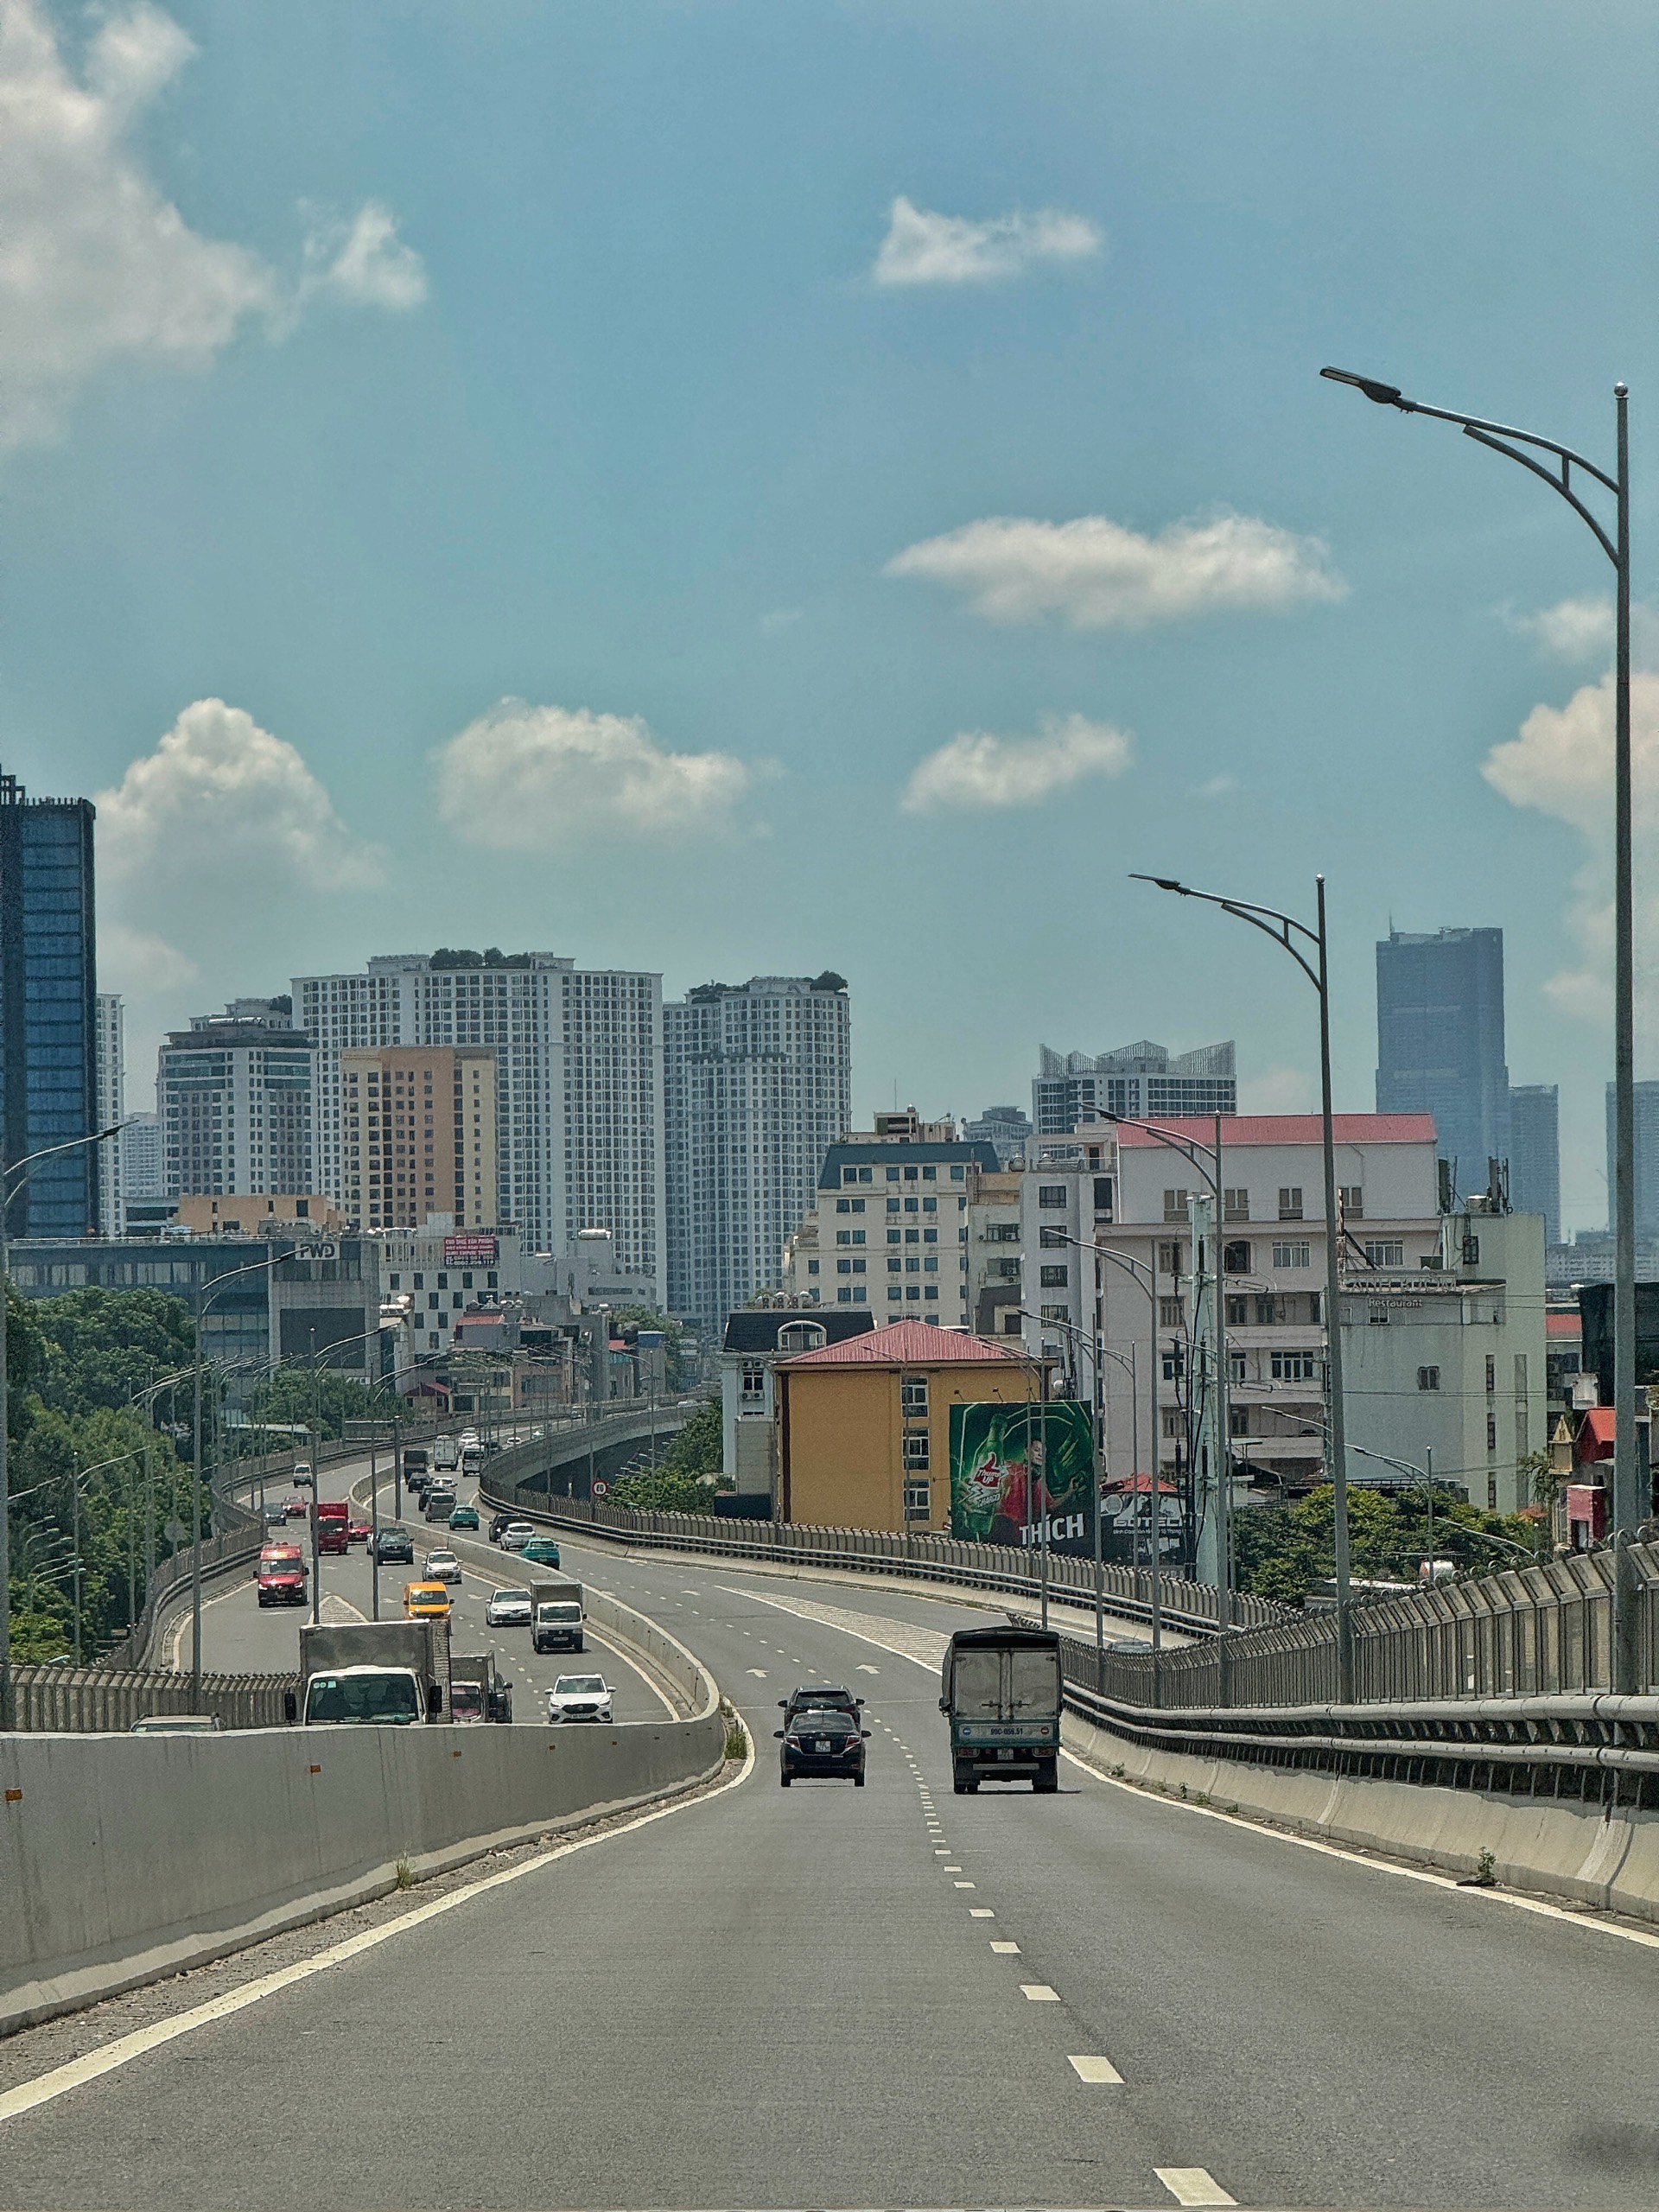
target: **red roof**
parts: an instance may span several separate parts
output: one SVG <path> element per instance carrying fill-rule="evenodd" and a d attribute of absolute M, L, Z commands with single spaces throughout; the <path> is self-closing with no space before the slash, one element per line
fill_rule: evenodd
<path fill-rule="evenodd" d="M 1545 1319 L 1547 1337 L 1582 1340 L 1582 1317 L 1580 1313 L 1546 1313 Z"/>
<path fill-rule="evenodd" d="M 1333 1135 L 1338 1144 L 1433 1144 L 1438 1141 L 1432 1115 L 1394 1112 L 1390 1114 L 1338 1114 L 1333 1116 Z M 1320 1116 L 1313 1114 L 1223 1116 L 1223 1147 L 1318 1144 L 1323 1140 Z M 1207 1143 L 1214 1142 L 1214 1118 L 1182 1117 L 1156 1120 L 1156 1127 L 1185 1138 Z M 1119 1124 L 1116 1131 L 1121 1146 L 1125 1148 L 1156 1146 L 1157 1139 L 1132 1126 Z"/>
<path fill-rule="evenodd" d="M 1586 1456 L 1585 1446 L 1589 1446 L 1598 1447 L 1594 1457 L 1610 1457 L 1615 1448 L 1616 1433 L 1616 1414 L 1613 1408 L 1588 1408 L 1583 1415 L 1576 1441 L 1581 1457 Z"/>
<path fill-rule="evenodd" d="M 991 1340 L 908 1319 L 779 1362 L 780 1368 L 850 1364 L 916 1366 L 995 1362 L 1031 1365 L 1036 1363 Z"/>

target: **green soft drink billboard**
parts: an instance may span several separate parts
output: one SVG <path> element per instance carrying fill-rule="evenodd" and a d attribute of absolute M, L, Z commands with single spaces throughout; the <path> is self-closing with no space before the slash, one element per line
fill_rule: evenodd
<path fill-rule="evenodd" d="M 1046 1517 L 1050 1549 L 1083 1555 L 1092 1554 L 1096 1504 L 1092 1430 L 1088 1408 L 1075 1401 L 958 1403 L 950 1408 L 951 1529 L 953 1535 L 967 1541 L 1040 1549 Z"/>

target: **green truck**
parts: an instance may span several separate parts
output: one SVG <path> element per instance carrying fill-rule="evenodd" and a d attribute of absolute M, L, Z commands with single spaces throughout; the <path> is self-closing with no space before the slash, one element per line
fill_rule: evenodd
<path fill-rule="evenodd" d="M 1063 1689 L 1058 1637 L 1055 1631 L 1013 1626 L 960 1630 L 952 1636 L 944 1664 L 940 1709 L 950 1721 L 955 1793 L 976 1792 L 982 1780 L 1029 1779 L 1035 1793 L 1056 1791 Z"/>

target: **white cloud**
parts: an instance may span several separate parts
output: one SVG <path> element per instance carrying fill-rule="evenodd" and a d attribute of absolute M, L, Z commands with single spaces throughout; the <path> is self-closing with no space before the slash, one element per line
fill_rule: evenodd
<path fill-rule="evenodd" d="M 905 810 L 916 813 L 998 810 L 1033 806 L 1090 779 L 1117 777 L 1134 760 L 1133 741 L 1125 732 L 1075 715 L 1046 720 L 1040 735 L 1031 738 L 1006 738 L 983 733 L 961 734 L 917 766 L 900 799 Z"/>
<path fill-rule="evenodd" d="M 1194 796 L 1205 802 L 1214 802 L 1230 795 L 1239 789 L 1237 778 L 1227 773 L 1219 773 L 1207 779 L 1195 789 Z"/>
<path fill-rule="evenodd" d="M 664 841 L 730 829 L 734 810 L 752 785 L 757 766 L 721 752 L 677 753 L 663 749 L 643 719 L 529 703 L 509 697 L 436 751 L 439 811 L 443 821 L 470 845 L 502 851 L 536 851 L 607 834 Z"/>
<path fill-rule="evenodd" d="M 1541 652 L 1552 658 L 1570 661 L 1602 659 L 1611 655 L 1614 644 L 1614 610 L 1611 600 L 1592 596 L 1569 598 L 1531 613 L 1505 616 L 1510 628 L 1533 639 Z"/>
<path fill-rule="evenodd" d="M 1069 263 L 1097 257 L 1104 251 L 1104 236 L 1097 226 L 1083 216 L 1051 209 L 976 221 L 918 208 L 902 194 L 892 202 L 888 228 L 873 268 L 874 281 L 882 286 L 951 285 L 995 283 L 1015 277 L 1038 263 Z"/>
<path fill-rule="evenodd" d="M 139 900 L 165 905 L 175 888 L 215 884 L 244 901 L 286 886 L 310 892 L 370 887 L 384 879 L 382 855 L 355 840 L 337 815 L 328 794 L 295 747 L 260 728 L 245 711 L 210 697 L 188 706 L 152 752 L 132 763 L 118 786 L 97 797 L 100 882 L 115 887 L 129 908 Z"/>
<path fill-rule="evenodd" d="M 1611 1016 L 1613 950 L 1611 872 L 1612 827 L 1613 679 L 1611 675 L 1580 689 L 1562 708 L 1540 703 L 1527 717 L 1517 737 L 1493 747 L 1482 768 L 1486 780 L 1512 804 L 1538 811 L 1571 829 L 1583 842 L 1583 860 L 1576 873 L 1567 922 L 1578 959 L 1547 982 L 1547 994 L 1565 1011 L 1602 1022 Z M 1638 1016 L 1649 1038 L 1659 1040 L 1659 995 L 1651 950 L 1659 941 L 1659 900 L 1641 893 L 1659 869 L 1659 674 L 1638 671 L 1631 677 L 1633 839 L 1637 887 Z"/>
<path fill-rule="evenodd" d="M 1346 584 L 1329 568 L 1324 543 L 1253 518 L 1224 513 L 1209 519 L 1173 524 L 1154 537 L 1144 536 L 1104 517 L 1085 516 L 1060 524 L 1017 518 L 987 518 L 909 547 L 887 563 L 886 575 L 934 581 L 968 594 L 975 613 L 1003 624 L 1034 623 L 1052 613 L 1073 629 L 1139 630 L 1153 624 L 1217 612 L 1280 612 L 1305 602 L 1331 602 L 1345 596 Z"/>
<path fill-rule="evenodd" d="M 174 995 L 198 981 L 200 972 L 198 962 L 159 935 L 117 922 L 100 921 L 98 935 L 99 981 L 103 988 L 126 995 Z"/>
<path fill-rule="evenodd" d="M 68 62 L 41 0 L 0 0 L 0 447 L 16 446 L 54 436 L 77 391 L 116 361 L 143 361 L 180 371 L 204 371 L 250 321 L 262 321 L 276 335 L 292 327 L 308 286 L 385 308 L 413 305 L 425 280 L 417 257 L 397 240 L 389 215 L 372 202 L 340 234 L 332 256 L 293 283 L 244 246 L 194 232 L 149 175 L 132 141 L 137 126 L 196 50 L 184 30 L 148 0 L 109 14 L 96 30 L 79 74 Z"/>
<path fill-rule="evenodd" d="M 398 237 L 395 219 L 381 202 L 369 201 L 350 223 L 323 221 L 314 225 L 304 243 L 305 269 L 297 294 L 302 302 L 320 294 L 330 294 L 346 302 L 397 312 L 410 310 L 423 302 L 428 294 L 425 264 L 420 254 Z"/>

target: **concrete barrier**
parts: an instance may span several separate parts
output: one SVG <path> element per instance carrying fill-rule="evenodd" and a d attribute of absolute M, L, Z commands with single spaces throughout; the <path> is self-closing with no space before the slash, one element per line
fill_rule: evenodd
<path fill-rule="evenodd" d="M 1461 1877 L 1475 1875 L 1490 1852 L 1492 1879 L 1505 1887 L 1659 1923 L 1659 1812 L 1636 1808 L 1322 1773 L 1310 1769 L 1284 1770 L 1226 1758 L 1212 1758 L 1142 1745 L 1068 1712 L 1062 1727 L 1066 1745 L 1097 1769 L 1319 1840 L 1382 1854 Z"/>
<path fill-rule="evenodd" d="M 628 1636 L 683 1685 L 691 1717 L 599 1729 L 518 1726 L 384 1729 L 276 1729 L 209 1737 L 22 1735 L 0 1738 L 0 2034 L 220 1956 L 269 1936 L 361 1903 L 396 1887 L 400 1861 L 416 1878 L 447 1870 L 490 1850 L 647 1802 L 714 1775 L 722 1762 L 726 1727 L 714 1683 L 688 1652 L 639 1615 L 629 1615 Z"/>

